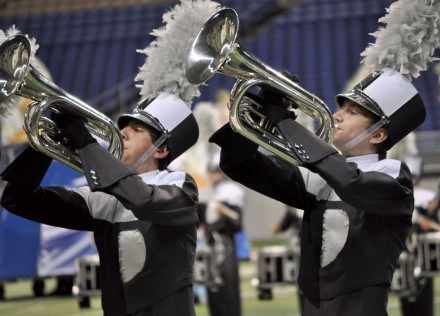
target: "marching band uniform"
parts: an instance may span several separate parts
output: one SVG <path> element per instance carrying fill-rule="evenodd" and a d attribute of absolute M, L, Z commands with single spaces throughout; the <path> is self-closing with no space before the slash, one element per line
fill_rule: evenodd
<path fill-rule="evenodd" d="M 219 255 L 223 257 L 219 264 L 219 268 L 222 284 L 212 287 L 207 287 L 208 305 L 209 311 L 211 316 L 220 316 L 224 315 L 233 316 L 241 316 L 241 310 L 240 283 L 239 270 L 239 262 L 236 252 L 235 234 L 242 228 L 242 216 L 245 200 L 244 191 L 235 183 L 226 177 L 217 165 L 215 168 L 210 170 L 210 174 L 215 173 L 221 178 L 214 181 L 212 185 L 212 197 L 205 203 L 200 203 L 199 208 L 200 220 L 204 223 L 205 237 L 209 245 L 214 248 L 218 247 L 218 243 L 221 243 L 221 248 L 223 249 Z M 226 210 L 222 215 L 218 214 L 218 207 Z"/>
<path fill-rule="evenodd" d="M 152 170 L 138 175 L 97 143 L 93 141 L 78 150 L 89 186 L 69 190 L 62 187 L 39 187 L 52 159 L 30 148 L 26 149 L 2 174 L 2 180 L 7 182 L 1 201 L 2 205 L 12 213 L 37 222 L 78 230 L 93 231 L 100 258 L 102 305 L 105 315 L 119 316 L 124 315 L 149 316 L 162 315 L 194 315 L 192 286 L 196 236 L 198 191 L 194 180 L 184 172 L 171 172 L 165 169 Z M 158 96 L 147 108 L 120 117 L 118 124 L 121 129 L 132 119 L 157 129 L 159 121 L 172 135 L 167 141 L 172 160 L 197 141 L 198 130 L 189 108 L 184 105 L 190 113 L 175 126 L 170 127 L 167 116 L 180 114 L 164 106 L 162 112 L 152 113 Z M 182 134 L 189 138 L 184 142 L 176 142 Z M 165 102 L 172 103 L 169 97 L 165 97 Z"/>
<path fill-rule="evenodd" d="M 290 230 L 289 248 L 294 250 L 296 255 L 297 253 L 299 257 L 300 241 L 300 235 L 303 213 L 303 211 L 289 206 L 287 206 L 283 216 L 277 224 L 272 227 L 272 232 L 275 234 L 283 232 Z M 303 295 L 298 288 L 297 294 L 298 298 L 299 311 L 301 312 L 303 307 L 304 299 Z M 272 298 L 272 289 L 260 289 L 262 296 L 267 295 Z"/>
<path fill-rule="evenodd" d="M 301 228 L 302 214 L 302 210 L 297 209 L 287 206 L 282 218 L 272 229 L 273 233 L 278 233 L 285 232 L 290 229 L 290 237 L 289 246 L 294 249 L 299 249 L 299 236 Z"/>
<path fill-rule="evenodd" d="M 434 231 L 426 226 L 422 221 L 426 221 L 438 224 L 437 206 L 434 207 L 436 195 L 434 191 L 425 189 L 420 186 L 420 182 L 422 174 L 422 161 L 420 157 L 412 157 L 407 159 L 407 163 L 411 170 L 413 176 L 414 190 L 414 206 L 416 214 L 413 215 L 413 225 L 411 230 L 409 243 L 412 248 L 418 246 L 413 241 L 420 234 Z M 419 277 L 414 280 L 417 284 L 413 294 L 400 297 L 400 301 L 401 311 L 403 316 L 434 316 L 434 283 L 432 277 Z"/>
<path fill-rule="evenodd" d="M 302 167 L 295 166 L 269 158 L 258 151 L 258 146 L 235 132 L 227 124 L 211 137 L 211 141 L 218 144 L 222 150 L 220 167 L 229 177 L 254 190 L 290 206 L 304 210 L 301 235 L 301 245 L 299 285 L 306 298 L 303 315 L 341 316 L 346 315 L 386 315 L 388 293 L 393 273 L 411 226 L 411 216 L 414 204 L 410 169 L 398 160 L 385 159 L 383 152 L 347 158 L 341 155 L 331 146 L 316 137 L 288 115 L 276 122 L 268 115 L 271 120 L 276 123 Z M 403 76 L 391 70 L 385 69 L 371 75 L 348 94 L 338 95 L 337 100 L 340 106 L 347 98 L 371 112 L 380 111 L 379 119 L 392 122 L 384 126 L 388 133 L 388 148 L 422 123 L 425 116 L 423 104 L 417 92 Z M 385 86 L 392 97 L 385 104 L 376 94 Z M 401 125 L 395 123 L 402 114 L 408 119 Z M 403 86 L 404 92 L 392 90 Z M 266 104 L 268 113 L 272 105 Z"/>

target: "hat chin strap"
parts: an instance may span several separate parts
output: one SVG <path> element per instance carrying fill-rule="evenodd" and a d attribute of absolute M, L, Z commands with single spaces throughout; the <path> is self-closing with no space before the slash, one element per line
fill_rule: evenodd
<path fill-rule="evenodd" d="M 129 167 L 134 171 L 143 163 L 147 160 L 149 156 L 160 147 L 167 137 L 166 133 L 163 133 L 155 143 L 140 157 Z"/>
<path fill-rule="evenodd" d="M 350 141 L 344 145 L 339 148 L 338 148 L 342 153 L 346 152 L 351 149 L 366 138 L 371 135 L 380 128 L 384 125 L 388 123 L 388 118 L 384 117 L 371 126 L 366 130 Z"/>

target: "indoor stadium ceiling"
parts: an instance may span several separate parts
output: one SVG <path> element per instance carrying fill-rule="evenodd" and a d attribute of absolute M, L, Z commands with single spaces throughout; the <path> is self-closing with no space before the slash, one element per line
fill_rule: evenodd
<path fill-rule="evenodd" d="M 152 4 L 150 5 L 165 4 L 174 4 L 178 2 L 177 0 L 73 0 L 75 1 L 69 0 L 0 0 L 0 16 L 9 15 L 42 13 L 55 12 L 94 9 L 109 8 L 114 7 L 136 5 L 145 5 Z"/>

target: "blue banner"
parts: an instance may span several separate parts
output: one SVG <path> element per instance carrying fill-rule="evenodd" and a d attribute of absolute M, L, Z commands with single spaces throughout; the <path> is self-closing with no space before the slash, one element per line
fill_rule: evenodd
<path fill-rule="evenodd" d="M 17 278 L 58 276 L 59 275 L 71 275 L 75 273 L 75 260 L 78 256 L 97 253 L 91 233 L 87 232 L 70 230 L 41 224 L 24 219 L 0 208 L 0 281 Z M 53 161 L 43 181 L 42 186 L 57 185 L 68 187 L 86 185 L 86 180 L 82 175 L 57 161 Z M 19 151 L 19 147 L 14 150 Z"/>

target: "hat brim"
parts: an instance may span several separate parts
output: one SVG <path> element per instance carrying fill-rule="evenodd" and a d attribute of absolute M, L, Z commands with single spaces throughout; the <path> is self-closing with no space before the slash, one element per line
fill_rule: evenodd
<path fill-rule="evenodd" d="M 336 101 L 339 107 L 341 107 L 346 100 L 348 99 L 376 115 L 376 116 L 380 117 L 384 116 L 384 115 L 377 105 L 374 104 L 374 101 L 370 100 L 367 96 L 355 90 L 348 93 L 340 94 L 336 95 Z"/>
<path fill-rule="evenodd" d="M 156 130 L 161 134 L 165 133 L 163 126 L 157 122 L 154 118 L 146 113 L 139 113 L 134 112 L 133 114 L 124 114 L 119 117 L 117 121 L 118 128 L 121 130 L 122 129 L 128 125 L 130 121 L 135 120 L 155 129 Z"/>

